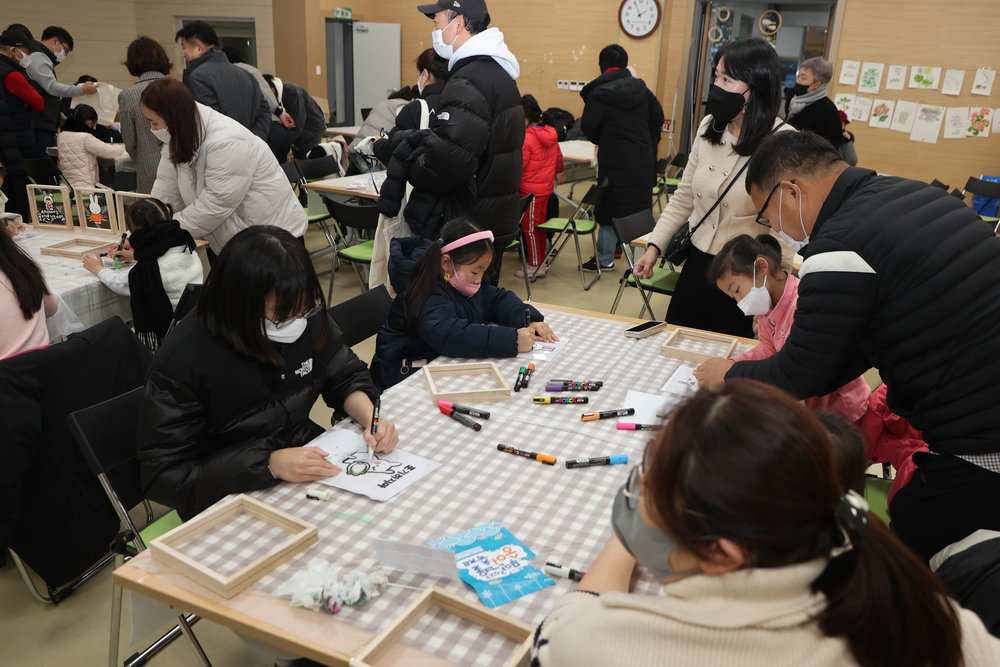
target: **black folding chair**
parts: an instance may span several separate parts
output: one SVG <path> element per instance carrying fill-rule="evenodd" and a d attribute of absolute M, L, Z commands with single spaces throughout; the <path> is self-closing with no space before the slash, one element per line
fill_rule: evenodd
<path fill-rule="evenodd" d="M 542 262 L 547 272 L 570 237 L 574 240 L 581 282 L 584 289 L 588 290 L 601 276 L 600 263 L 596 262 L 597 248 L 596 223 L 593 218 L 593 210 L 600 202 L 608 186 L 604 184 L 593 184 L 586 193 L 570 218 L 552 218 L 534 229 L 555 233 L 551 240 L 550 248 Z M 579 235 L 589 234 L 592 240 L 597 271 L 596 276 L 588 283 L 584 274 L 583 263 L 579 240 Z M 538 279 L 542 264 L 538 266 L 530 278 L 532 282 Z"/>
<path fill-rule="evenodd" d="M 668 295 L 673 294 L 680 274 L 672 266 L 668 269 L 661 266 L 653 268 L 653 276 L 648 279 L 637 279 L 634 275 L 634 258 L 631 242 L 636 239 L 652 231 L 656 222 L 650 208 L 625 217 L 612 219 L 612 224 L 618 242 L 622 247 L 628 266 L 621 278 L 618 291 L 610 311 L 611 315 L 615 313 L 626 286 L 638 288 L 644 304 L 640 312 L 639 318 L 648 310 L 650 317 L 655 317 L 646 292 Z"/>
<path fill-rule="evenodd" d="M 351 347 L 376 334 L 388 316 L 393 299 L 385 285 L 383 284 L 341 303 L 332 306 L 327 310 L 333 320 L 341 330 L 345 346 Z"/>
<path fill-rule="evenodd" d="M 137 415 L 145 387 L 137 388 L 93 406 L 69 414 L 67 420 L 68 426 L 91 470 L 97 477 L 124 528 L 111 544 L 117 566 L 147 548 L 147 541 L 180 524 L 180 520 L 174 510 L 147 524 L 142 530 L 138 530 L 128 511 L 144 502 L 140 481 L 139 463 L 136 448 Z M 177 625 L 146 649 L 128 659 L 127 664 L 141 664 L 183 633 L 188 637 L 204 665 L 211 665 L 190 626 L 199 617 L 180 613 Z M 113 584 L 111 627 L 108 666 L 118 665 L 122 588 Z M 147 519 L 152 516 L 147 502 Z"/>
<path fill-rule="evenodd" d="M 354 197 L 343 201 L 323 194 L 322 198 L 332 218 L 338 234 L 346 245 L 348 236 L 345 228 L 350 228 L 357 231 L 360 237 L 365 235 L 372 236 L 377 228 L 379 212 L 375 201 Z M 354 269 L 363 289 L 367 289 L 367 276 L 359 269 L 359 265 L 371 266 L 374 240 L 368 239 L 357 243 L 338 248 L 335 258 L 349 262 Z M 332 300 L 332 290 L 334 282 L 334 271 L 331 271 L 327 300 Z"/>

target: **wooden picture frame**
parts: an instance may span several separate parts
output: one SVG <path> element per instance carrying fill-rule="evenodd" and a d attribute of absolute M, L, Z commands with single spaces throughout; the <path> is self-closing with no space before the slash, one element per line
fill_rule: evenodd
<path fill-rule="evenodd" d="M 730 358 L 737 344 L 737 340 L 733 337 L 714 333 L 682 328 L 677 328 L 672 331 L 659 349 L 662 355 L 697 363 L 702 363 L 708 359 L 717 357 Z M 683 348 L 675 345 L 682 340 L 687 340 L 698 342 L 720 343 L 727 345 L 723 354 L 709 354 Z"/>
<path fill-rule="evenodd" d="M 472 362 L 468 363 L 430 365 L 424 366 L 423 371 L 424 377 L 435 404 L 441 400 L 459 402 L 496 402 L 510 400 L 510 387 L 499 371 L 497 365 L 493 362 Z M 435 380 L 437 378 L 461 375 L 488 375 L 492 378 L 497 386 L 490 389 L 446 392 L 439 389 Z"/>
<path fill-rule="evenodd" d="M 76 259 L 81 259 L 86 255 L 95 252 L 99 252 L 114 244 L 114 241 L 107 239 L 92 239 L 80 237 L 73 238 L 40 248 L 41 254 L 46 255 L 58 256 Z"/>
<path fill-rule="evenodd" d="M 115 199 L 115 191 L 109 188 L 101 187 L 93 188 L 75 188 L 75 202 L 77 219 L 81 230 L 88 232 L 118 237 L 123 231 L 119 225 Z"/>
<path fill-rule="evenodd" d="M 69 187 L 65 185 L 45 185 L 29 184 L 26 186 L 32 225 L 42 229 L 55 229 L 73 231 L 73 215 Z M 36 200 L 36 197 L 41 197 L 41 201 Z M 47 196 L 51 194 L 51 201 Z M 40 203 L 44 205 L 39 209 Z"/>
<path fill-rule="evenodd" d="M 496 611 L 484 607 L 436 586 L 429 586 L 425 591 L 385 628 L 365 644 L 351 658 L 351 667 L 373 667 L 427 611 L 434 607 L 442 609 L 456 616 L 503 635 L 520 643 L 517 649 L 505 663 L 505 667 L 515 667 L 527 664 L 533 639 L 534 627 Z"/>
<path fill-rule="evenodd" d="M 241 494 L 203 512 L 193 519 L 151 541 L 150 548 L 152 557 L 224 598 L 229 599 L 292 557 L 318 541 L 318 532 L 316 526 L 246 495 Z M 290 532 L 289 536 L 267 553 L 229 575 L 221 575 L 179 551 L 178 546 L 197 535 L 210 530 L 243 512 Z"/>
<path fill-rule="evenodd" d="M 129 205 L 136 200 L 141 199 L 152 198 L 151 194 L 129 191 L 115 191 L 116 213 L 119 225 L 120 233 L 127 231 L 126 220 L 126 211 Z"/>

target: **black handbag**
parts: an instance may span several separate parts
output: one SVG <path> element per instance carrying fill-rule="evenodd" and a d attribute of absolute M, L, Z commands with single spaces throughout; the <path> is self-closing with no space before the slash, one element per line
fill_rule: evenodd
<path fill-rule="evenodd" d="M 721 202 L 728 192 L 739 179 L 749 164 L 749 157 L 729 184 L 699 222 L 692 228 L 689 221 L 685 222 L 673 235 L 664 250 L 663 257 L 674 266 L 681 264 L 688 258 L 692 242 L 692 236 Z M 772 130 L 771 135 L 787 123 L 783 122 Z"/>

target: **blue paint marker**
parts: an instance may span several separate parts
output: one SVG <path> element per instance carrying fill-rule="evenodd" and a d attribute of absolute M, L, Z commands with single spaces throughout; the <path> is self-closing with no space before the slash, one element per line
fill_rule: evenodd
<path fill-rule="evenodd" d="M 571 460 L 566 460 L 566 468 L 580 468 L 604 465 L 623 464 L 628 462 L 628 455 L 614 455 L 587 459 Z"/>

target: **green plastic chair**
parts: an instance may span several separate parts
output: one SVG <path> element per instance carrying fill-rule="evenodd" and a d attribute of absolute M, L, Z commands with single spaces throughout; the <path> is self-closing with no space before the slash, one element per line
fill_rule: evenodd
<path fill-rule="evenodd" d="M 637 280 L 634 274 L 634 258 L 632 241 L 652 231 L 655 221 L 651 208 L 625 217 L 612 219 L 612 223 L 618 243 L 622 246 L 624 257 L 629 265 L 620 279 L 619 288 L 609 313 L 614 314 L 626 287 L 638 288 L 643 302 L 639 315 L 641 318 L 648 310 L 650 318 L 654 317 L 647 293 L 670 295 L 675 291 L 680 274 L 670 264 L 670 268 L 654 267 L 652 278 Z"/>
<path fill-rule="evenodd" d="M 890 522 L 890 518 L 888 510 L 888 500 L 889 490 L 892 484 L 892 480 L 868 474 L 865 478 L 865 497 L 869 504 L 870 510 L 884 522 L 888 526 Z"/>
<path fill-rule="evenodd" d="M 595 259 L 597 255 L 596 223 L 593 218 L 593 210 L 600 202 L 608 186 L 604 183 L 592 185 L 585 194 L 570 218 L 552 218 L 541 225 L 537 225 L 535 229 L 554 233 L 549 249 L 542 263 L 532 274 L 530 279 L 533 283 L 539 276 L 540 266 L 545 265 L 547 271 L 569 239 L 573 237 L 578 263 L 578 269 L 584 290 L 588 290 L 601 277 L 601 269 L 598 262 L 596 275 L 590 282 L 586 280 L 579 240 L 580 235 L 591 235 Z"/>
<path fill-rule="evenodd" d="M 359 235 L 373 235 L 378 227 L 379 211 L 374 201 L 352 197 L 346 200 L 335 199 L 323 193 L 322 199 L 331 216 L 339 238 L 345 242 L 348 237 L 346 228 L 354 229 Z M 363 291 L 367 289 L 367 275 L 358 267 L 371 265 L 374 245 L 374 240 L 369 239 L 350 245 L 344 245 L 337 250 L 335 258 L 348 262 L 354 269 Z M 330 272 L 328 299 L 332 296 L 334 280 L 334 271 Z"/>

